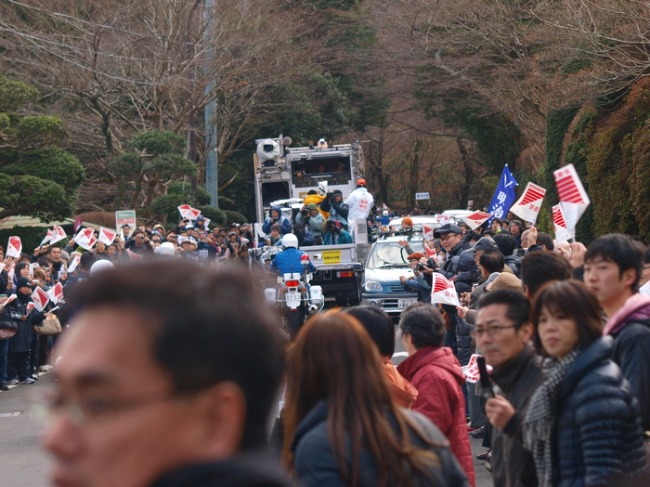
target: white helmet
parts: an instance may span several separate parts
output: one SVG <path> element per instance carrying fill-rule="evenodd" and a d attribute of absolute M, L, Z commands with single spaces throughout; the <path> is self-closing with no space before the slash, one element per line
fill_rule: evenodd
<path fill-rule="evenodd" d="M 174 256 L 176 253 L 176 248 L 172 242 L 163 242 L 160 246 L 156 248 L 154 252 L 157 254 L 161 255 Z"/>
<path fill-rule="evenodd" d="M 298 241 L 297 237 L 293 234 L 292 233 L 288 233 L 282 237 L 281 244 L 286 248 L 292 247 L 294 248 L 298 248 Z"/>
<path fill-rule="evenodd" d="M 91 275 L 93 275 L 97 273 L 114 267 L 113 263 L 110 261 L 105 259 L 101 259 L 93 263 L 89 271 Z"/>

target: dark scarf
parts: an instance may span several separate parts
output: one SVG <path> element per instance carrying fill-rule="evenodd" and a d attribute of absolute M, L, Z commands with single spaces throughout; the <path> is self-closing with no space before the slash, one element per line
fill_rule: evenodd
<path fill-rule="evenodd" d="M 580 352 L 580 348 L 576 348 L 559 360 L 551 362 L 545 372 L 547 379 L 536 391 L 531 399 L 529 407 L 523 423 L 523 440 L 525 448 L 532 452 L 537 472 L 539 487 L 552 487 L 554 480 L 553 445 L 553 436 L 558 414 L 558 392 L 568 370 Z"/>

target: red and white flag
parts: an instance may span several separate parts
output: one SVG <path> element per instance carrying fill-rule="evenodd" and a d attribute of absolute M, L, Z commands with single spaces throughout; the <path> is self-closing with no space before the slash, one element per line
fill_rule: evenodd
<path fill-rule="evenodd" d="M 63 285 L 59 282 L 48 291 L 47 290 L 47 294 L 49 298 L 54 304 L 58 304 L 61 299 L 63 299 Z"/>
<path fill-rule="evenodd" d="M 6 254 L 7 258 L 8 257 L 20 258 L 22 251 L 22 243 L 20 237 L 16 236 L 10 236 L 8 242 Z"/>
<path fill-rule="evenodd" d="M 573 233 L 578 221 L 589 205 L 590 200 L 578 176 L 573 163 L 554 171 L 554 175 L 560 202 L 563 212 L 567 228 Z"/>
<path fill-rule="evenodd" d="M 480 374 L 477 359 L 481 356 L 477 354 L 472 354 L 468 363 L 466 366 L 462 367 L 467 382 L 475 384 L 480 380 Z M 486 364 L 487 373 L 491 373 L 493 369 L 490 365 Z"/>
<path fill-rule="evenodd" d="M 559 204 L 552 207 L 552 213 L 555 231 L 555 240 L 558 242 L 565 242 L 569 240 L 574 238 L 574 235 L 567 227 L 562 208 L 563 207 Z"/>
<path fill-rule="evenodd" d="M 117 232 L 106 228 L 105 227 L 101 227 L 99 233 L 99 242 L 101 242 L 108 246 L 112 244 L 115 239 L 117 235 Z"/>
<path fill-rule="evenodd" d="M 480 211 L 476 211 L 468 216 L 462 218 L 467 224 L 471 230 L 474 230 L 480 226 L 490 218 L 492 214 Z"/>
<path fill-rule="evenodd" d="M 45 307 L 49 302 L 49 296 L 44 290 L 37 286 L 32 293 L 31 297 L 35 306 L 37 310 L 42 312 Z"/>
<path fill-rule="evenodd" d="M 74 238 L 75 243 L 86 250 L 90 250 L 92 247 L 91 243 L 93 239 L 96 241 L 94 234 L 94 230 L 91 228 L 85 228 L 80 230 Z"/>
<path fill-rule="evenodd" d="M 461 306 L 453 283 L 441 274 L 434 272 L 433 275 L 431 301 L 432 304 L 447 304 L 457 306 Z"/>
<path fill-rule="evenodd" d="M 46 235 L 42 241 L 39 245 L 39 247 L 41 247 L 50 241 L 52 236 L 52 230 L 48 229 Z"/>
<path fill-rule="evenodd" d="M 426 225 L 423 224 L 423 237 L 428 240 L 433 240 L 434 238 L 434 229 L 432 226 Z"/>
<path fill-rule="evenodd" d="M 52 245 L 68 237 L 65 231 L 62 227 L 54 225 L 51 231 L 52 232 L 50 240 L 50 245 Z"/>
<path fill-rule="evenodd" d="M 532 223 L 536 222 L 546 191 L 545 189 L 533 183 L 529 182 L 519 200 L 511 207 L 509 211 L 519 216 L 524 220 Z"/>
<path fill-rule="evenodd" d="M 80 256 L 78 255 L 77 255 L 72 259 L 66 272 L 70 274 L 74 272 L 79 264 L 80 260 Z"/>
<path fill-rule="evenodd" d="M 178 207 L 180 214 L 183 219 L 195 220 L 201 214 L 200 210 L 194 208 L 187 204 L 185 204 Z"/>

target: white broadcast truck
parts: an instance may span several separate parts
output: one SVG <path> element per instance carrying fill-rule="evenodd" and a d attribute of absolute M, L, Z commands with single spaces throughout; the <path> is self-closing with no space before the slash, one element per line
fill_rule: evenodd
<path fill-rule="evenodd" d="M 363 177 L 364 161 L 360 143 L 334 145 L 327 147 L 290 147 L 292 139 L 280 137 L 256 140 L 257 148 L 254 158 L 256 212 L 258 234 L 271 206 L 279 206 L 285 215 L 293 217 L 302 206 L 302 201 L 312 189 L 319 194 L 340 190 L 345 198 L 355 188 L 357 179 Z M 342 306 L 359 304 L 361 300 L 361 284 L 363 276 L 363 258 L 368 250 L 366 222 L 349 222 L 355 225 L 356 242 L 351 244 L 308 246 L 300 247 L 308 255 L 318 270 L 311 284 L 322 286 L 326 303 Z"/>

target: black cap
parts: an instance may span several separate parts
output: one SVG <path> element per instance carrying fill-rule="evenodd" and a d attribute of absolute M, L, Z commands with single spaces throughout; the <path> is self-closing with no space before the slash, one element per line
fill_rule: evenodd
<path fill-rule="evenodd" d="M 31 288 L 32 287 L 30 282 L 29 279 L 28 279 L 24 277 L 21 277 L 17 279 L 16 289 L 20 289 L 22 287 L 27 287 Z"/>
<path fill-rule="evenodd" d="M 490 237 L 485 236 L 487 237 L 483 237 L 478 240 L 473 248 L 476 251 L 482 250 L 483 251 L 489 248 L 497 248 L 497 246 L 494 240 Z"/>
<path fill-rule="evenodd" d="M 442 235 L 450 233 L 457 234 L 457 235 L 462 233 L 458 225 L 454 224 L 446 224 L 435 230 L 434 235 L 435 238 L 440 238 Z"/>

